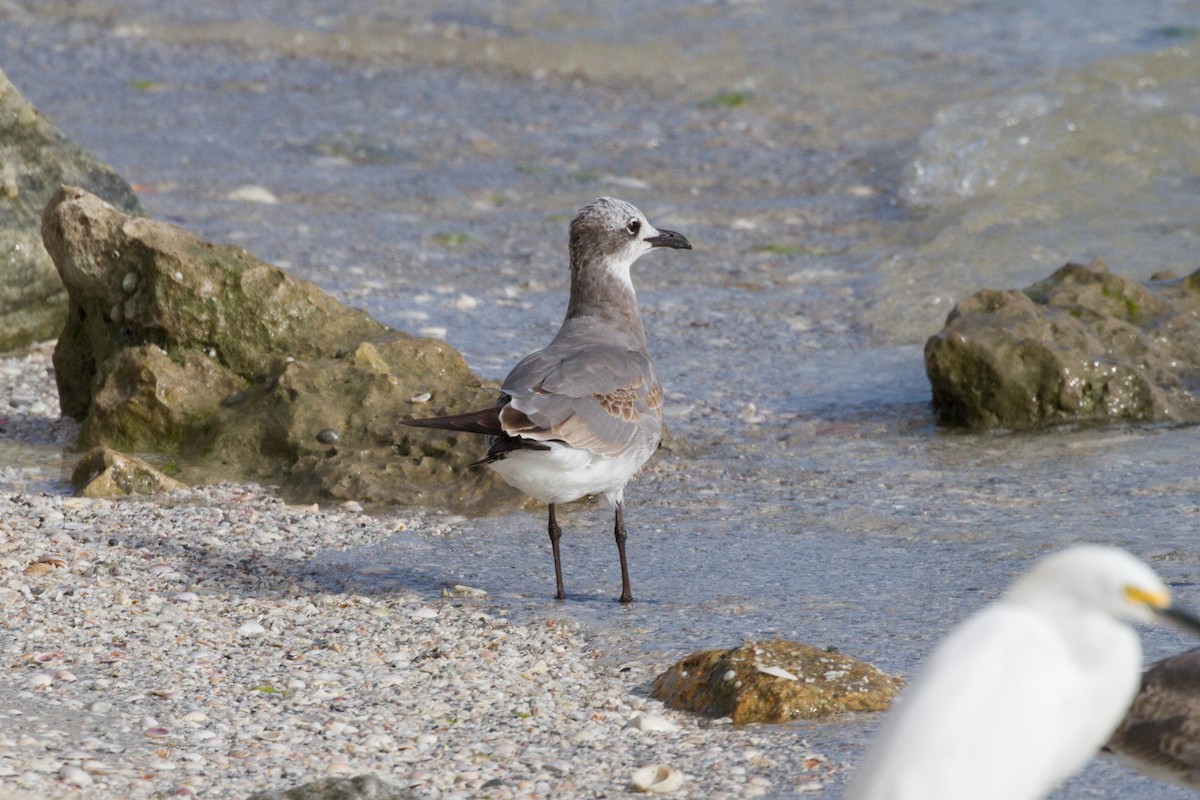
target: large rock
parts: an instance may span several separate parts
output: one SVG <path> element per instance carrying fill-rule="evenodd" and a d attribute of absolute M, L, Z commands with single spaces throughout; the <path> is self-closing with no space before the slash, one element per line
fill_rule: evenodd
<path fill-rule="evenodd" d="M 53 357 L 63 413 L 81 420 L 81 444 L 179 455 L 178 477 L 189 482 L 224 479 L 253 480 L 279 485 L 290 497 L 348 499 L 374 503 L 428 501 L 464 507 L 489 499 L 499 486 L 486 470 L 462 470 L 482 453 L 479 439 L 404 427 L 400 418 L 457 412 L 490 404 L 496 395 L 483 390 L 459 354 L 443 342 L 412 338 L 334 300 L 312 284 L 295 278 L 236 247 L 208 245 L 177 226 L 125 214 L 81 188 L 63 188 L 45 209 L 43 238 L 70 296 L 70 310 Z"/>
<path fill-rule="evenodd" d="M 824 649 L 785 640 L 769 640 L 747 643 L 737 648 L 697 652 L 685 658 L 657 677 L 652 685 L 651 694 L 671 707 L 717 717 L 731 717 L 734 724 L 780 723 L 795 719 L 818 719 L 849 711 L 876 711 L 886 709 L 899 689 L 899 681 L 868 664 Z"/>
<path fill-rule="evenodd" d="M 1183 279 L 1156 281 L 1147 287 L 1108 272 L 1102 262 L 1090 265 L 1066 264 L 1046 280 L 1019 291 L 984 290 L 956 304 L 942 331 L 928 340 L 925 349 L 926 372 L 931 383 L 935 410 L 941 422 L 979 429 L 995 427 L 1022 429 L 1045 424 L 1121 420 L 1200 421 L 1200 402 L 1192 391 L 1200 371 L 1200 272 Z"/>
<path fill-rule="evenodd" d="M 0 352 L 56 337 L 66 317 L 67 295 L 40 238 L 41 211 L 54 192 L 64 183 L 82 186 L 126 210 L 140 213 L 140 206 L 129 185 L 88 152 L 72 143 L 27 101 L 0 70 Z"/>

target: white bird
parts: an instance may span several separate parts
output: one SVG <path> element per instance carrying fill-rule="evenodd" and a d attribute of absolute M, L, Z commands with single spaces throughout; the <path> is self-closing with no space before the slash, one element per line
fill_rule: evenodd
<path fill-rule="evenodd" d="M 1083 544 L 1049 556 L 1018 578 L 999 600 L 965 621 L 939 645 L 889 715 L 855 775 L 846 800 L 1033 800 L 1044 796 L 1096 754 L 1120 722 L 1139 685 L 1142 646 L 1131 624 L 1171 620 L 1200 634 L 1200 619 L 1172 607 L 1167 587 L 1144 562 L 1117 548 Z"/>
<path fill-rule="evenodd" d="M 445 417 L 408 420 L 404 424 L 488 435 L 488 454 L 476 464 L 489 466 L 509 484 L 548 505 L 548 529 L 554 562 L 557 600 L 565 599 L 559 547 L 561 532 L 556 520 L 555 505 L 598 493 L 615 507 L 614 534 L 618 549 L 622 581 L 621 603 L 633 601 L 625 553 L 626 533 L 622 518 L 624 487 L 656 450 L 661 437 L 662 388 L 648 351 L 629 269 L 638 258 L 656 248 L 692 249 L 687 239 L 675 231 L 655 229 L 635 206 L 614 198 L 602 197 L 582 208 L 571 224 L 569 242 L 571 286 L 566 316 L 553 342 L 519 362 L 504 380 L 500 401 L 490 409 Z"/>

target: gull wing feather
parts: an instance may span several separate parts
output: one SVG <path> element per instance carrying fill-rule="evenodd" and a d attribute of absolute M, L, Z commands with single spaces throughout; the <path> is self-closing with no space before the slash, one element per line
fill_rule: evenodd
<path fill-rule="evenodd" d="M 553 344 L 521 361 L 509 375 L 502 389 L 510 398 L 509 404 L 500 413 L 500 422 L 507 434 L 543 441 L 554 440 L 604 456 L 618 455 L 639 440 L 645 442 L 648 450 L 657 444 L 661 431 L 662 391 L 654 367 L 645 353 L 624 348 L 603 346 L 584 349 L 557 347 Z"/>

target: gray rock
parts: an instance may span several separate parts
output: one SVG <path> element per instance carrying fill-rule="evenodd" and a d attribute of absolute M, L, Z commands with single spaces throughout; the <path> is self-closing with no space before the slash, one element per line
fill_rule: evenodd
<path fill-rule="evenodd" d="M 402 426 L 399 419 L 412 415 L 410 397 L 429 394 L 421 415 L 449 413 L 485 406 L 494 401 L 457 352 L 443 342 L 410 337 L 334 300 L 315 285 L 293 277 L 235 247 L 210 245 L 177 226 L 126 214 L 81 189 L 63 187 L 45 209 L 43 238 L 70 296 L 69 313 L 53 357 L 63 413 L 81 420 L 81 445 L 104 445 L 126 452 L 156 452 L 179 456 L 180 479 L 190 483 L 217 480 L 252 480 L 274 484 L 294 499 L 353 499 L 362 502 L 436 502 L 464 508 L 495 502 L 502 496 L 499 483 L 485 470 L 463 470 L 481 454 L 470 436 L 434 436 Z M 321 432 L 339 431 L 337 441 Z"/>
<path fill-rule="evenodd" d="M 1191 390 L 1200 371 L 1200 272 L 1179 280 L 1154 281 L 1149 287 L 1109 273 L 1102 262 L 1089 265 L 1067 264 L 1047 279 L 1020 291 L 984 290 L 957 304 L 942 331 L 927 341 L 924 359 L 939 422 L 981 429 L 999 427 L 1022 429 L 1048 424 L 1128 420 L 1151 421 L 1200 421 L 1200 402 Z"/>
<path fill-rule="evenodd" d="M 88 152 L 72 143 L 27 101 L 0 70 L 0 352 L 57 337 L 66 317 L 67 294 L 40 239 L 41 210 L 63 182 L 83 186 L 125 210 L 140 213 L 140 205 L 128 184 Z"/>
<path fill-rule="evenodd" d="M 273 790 L 253 793 L 247 800 L 411 800 L 413 794 L 388 783 L 372 775 L 368 774 L 349 778 L 334 777 L 318 780 L 287 790 Z"/>

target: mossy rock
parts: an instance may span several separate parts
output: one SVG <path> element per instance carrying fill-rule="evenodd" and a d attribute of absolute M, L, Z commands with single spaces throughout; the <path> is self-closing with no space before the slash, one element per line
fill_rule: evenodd
<path fill-rule="evenodd" d="M 714 717 L 730 717 L 734 724 L 781 723 L 796 719 L 820 719 L 851 711 L 877 711 L 886 709 L 899 689 L 899 680 L 868 664 L 825 649 L 783 639 L 747 643 L 737 648 L 697 652 L 688 656 L 657 677 L 652 685 L 651 695 L 672 707 Z"/>
<path fill-rule="evenodd" d="M 983 290 L 955 305 L 942 331 L 928 340 L 925 347 L 925 365 L 939 422 L 976 429 L 1000 428 L 1027 429 L 1050 424 L 1121 421 L 1200 421 L 1200 402 L 1191 390 L 1200 371 L 1200 278 L 1194 275 L 1186 279 L 1158 281 L 1149 287 L 1110 273 L 1101 261 L 1089 265 L 1067 264 L 1045 280 L 1022 290 Z"/>
<path fill-rule="evenodd" d="M 168 454 L 179 459 L 182 480 L 251 480 L 276 485 L 291 499 L 352 499 L 372 504 L 426 502 L 479 511 L 512 494 L 489 471 L 465 469 L 483 454 L 483 442 L 475 437 L 404 427 L 401 419 L 459 412 L 488 406 L 495 400 L 454 349 L 440 341 L 411 337 L 333 299 L 318 287 L 257 259 L 240 248 L 210 244 L 171 224 L 128 215 L 82 189 L 64 187 L 44 210 L 43 238 L 70 296 L 69 313 L 53 357 L 63 412 L 82 421 L 80 444 Z"/>

